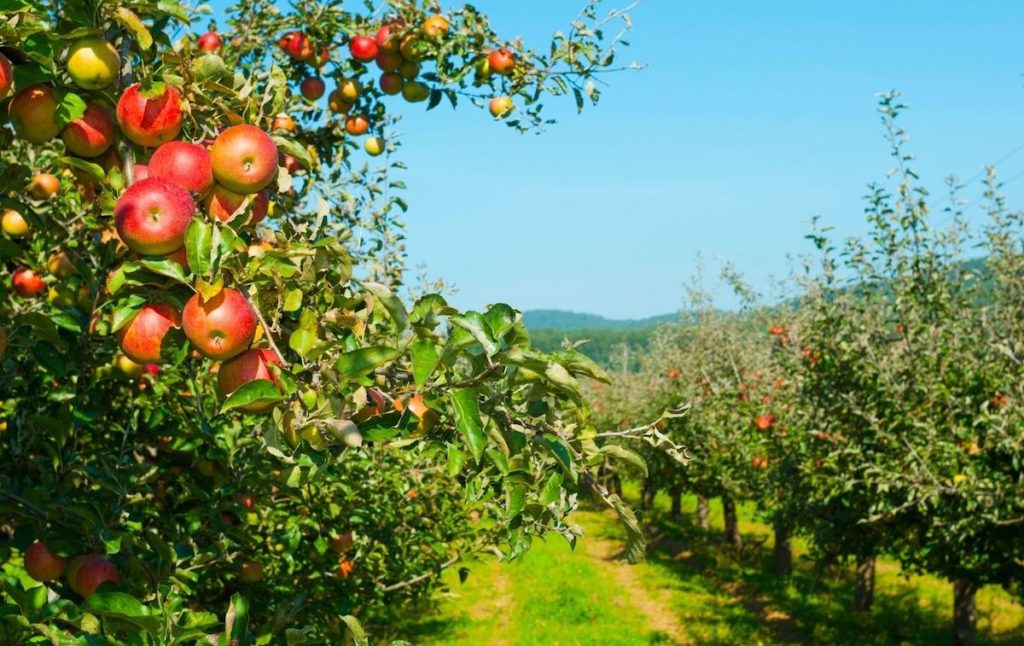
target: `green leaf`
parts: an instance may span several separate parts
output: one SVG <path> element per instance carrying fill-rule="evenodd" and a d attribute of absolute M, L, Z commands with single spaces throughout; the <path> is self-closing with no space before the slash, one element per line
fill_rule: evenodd
<path fill-rule="evenodd" d="M 492 356 L 498 352 L 497 344 L 490 334 L 490 328 L 485 319 L 480 313 L 471 311 L 459 316 L 453 316 L 448 319 L 452 324 L 466 331 L 481 345 L 488 356 Z"/>
<path fill-rule="evenodd" d="M 231 71 L 219 55 L 209 53 L 195 58 L 192 62 L 190 68 L 196 79 L 200 81 L 214 79 L 221 79 L 230 75 Z"/>
<path fill-rule="evenodd" d="M 133 32 L 140 49 L 145 50 L 152 46 L 153 42 L 153 38 L 148 29 L 136 13 L 121 5 L 115 10 L 114 15 L 115 20 L 128 29 Z"/>
<path fill-rule="evenodd" d="M 204 276 L 208 275 L 212 267 L 213 237 L 213 229 L 210 224 L 197 218 L 191 221 L 186 231 L 185 240 L 186 253 L 189 266 L 195 274 Z"/>
<path fill-rule="evenodd" d="M 76 93 L 68 91 L 69 92 L 58 92 L 58 101 L 55 115 L 55 119 L 58 125 L 62 128 L 70 122 L 80 118 L 84 115 L 87 105 L 84 99 Z"/>
<path fill-rule="evenodd" d="M 611 383 L 610 379 L 605 370 L 589 357 L 576 350 L 555 351 L 552 356 L 571 373 L 584 375 L 596 380 L 607 384 Z"/>
<path fill-rule="evenodd" d="M 129 594 L 118 592 L 102 592 L 91 595 L 85 602 L 85 608 L 90 612 L 105 618 L 114 619 L 135 625 L 155 636 L 163 625 L 159 618 L 150 616 L 149 609 Z"/>
<path fill-rule="evenodd" d="M 341 617 L 347 626 L 352 636 L 353 646 L 370 646 L 364 630 L 357 619 L 349 614 Z"/>
<path fill-rule="evenodd" d="M 418 389 L 424 387 L 423 386 L 437 367 L 440 360 L 440 353 L 434 342 L 424 339 L 412 343 L 410 347 L 412 356 L 414 379 Z"/>
<path fill-rule="evenodd" d="M 513 327 L 517 320 L 517 314 L 515 310 L 506 304 L 499 303 L 489 307 L 484 316 L 495 339 L 499 340 Z"/>
<path fill-rule="evenodd" d="M 460 473 L 466 462 L 466 457 L 464 452 L 455 444 L 449 444 L 447 450 L 447 464 L 449 477 L 453 478 Z"/>
<path fill-rule="evenodd" d="M 139 265 L 152 272 L 172 279 L 178 282 L 185 284 L 189 283 L 188 279 L 179 263 L 165 258 L 153 257 L 149 258 L 143 258 L 139 263 Z"/>
<path fill-rule="evenodd" d="M 555 471 L 548 479 L 545 483 L 540 493 L 540 500 L 543 505 L 549 505 L 559 499 L 563 478 L 563 474 L 559 471 Z"/>
<path fill-rule="evenodd" d="M 81 159 L 72 157 L 62 157 L 61 162 L 65 165 L 78 170 L 85 174 L 85 179 L 95 182 L 102 182 L 106 176 L 102 167 L 98 164 Z"/>
<path fill-rule="evenodd" d="M 225 617 L 225 633 L 228 637 L 229 644 L 241 644 L 246 642 L 248 634 L 249 614 L 249 604 L 245 597 L 236 592 L 231 598 L 228 610 Z"/>
<path fill-rule="evenodd" d="M 133 295 L 125 299 L 118 301 L 112 316 L 111 327 L 111 332 L 115 332 L 128 323 L 135 314 L 142 308 L 146 301 L 145 298 L 139 295 Z"/>
<path fill-rule="evenodd" d="M 577 479 L 577 474 L 574 467 L 574 463 L 571 451 L 565 441 L 551 433 L 545 433 L 541 439 L 542 443 L 548 448 L 574 483 Z"/>
<path fill-rule="evenodd" d="M 506 511 L 509 517 L 513 517 L 519 514 L 525 506 L 526 502 L 526 486 L 518 485 L 508 489 L 506 493 Z"/>
<path fill-rule="evenodd" d="M 288 290 L 285 296 L 283 308 L 284 312 L 291 312 L 296 311 L 301 307 L 303 298 L 303 293 L 299 288 Z"/>
<path fill-rule="evenodd" d="M 345 379 L 355 379 L 370 374 L 377 368 L 397 358 L 401 354 L 398 350 L 384 346 L 372 346 L 341 354 L 335 364 L 335 368 Z"/>
<path fill-rule="evenodd" d="M 479 464 L 482 458 L 487 442 L 482 425 L 476 391 L 466 388 L 452 390 L 448 395 L 453 408 L 456 427 L 463 437 L 475 461 Z"/>
<path fill-rule="evenodd" d="M 386 309 L 399 332 L 403 331 L 408 325 L 408 314 L 402 301 L 394 294 L 390 288 L 382 284 L 371 282 L 365 282 L 361 285 L 374 296 Z"/>
<path fill-rule="evenodd" d="M 244 385 L 234 392 L 223 404 L 220 410 L 221 414 L 237 408 L 248 406 L 254 404 L 270 404 L 285 400 L 284 396 L 273 382 L 265 379 L 258 379 Z"/>
<path fill-rule="evenodd" d="M 627 530 L 626 560 L 631 564 L 637 564 L 644 559 L 647 542 L 635 514 L 631 508 L 616 495 L 612 494 L 606 498 L 606 502 L 610 505 L 617 514 L 621 522 Z"/>
<path fill-rule="evenodd" d="M 289 347 L 303 358 L 309 358 L 315 345 L 317 344 L 319 331 L 319 324 L 318 315 L 316 311 L 310 308 L 303 311 L 300 318 L 299 326 L 292 334 L 289 339 Z"/>
<path fill-rule="evenodd" d="M 640 470 L 643 478 L 648 478 L 648 468 L 644 459 L 638 454 L 619 445 L 610 444 L 600 447 L 599 454 L 611 457 L 631 464 Z"/>
<path fill-rule="evenodd" d="M 304 168 L 309 169 L 312 167 L 312 159 L 308 150 L 293 139 L 279 135 L 272 135 L 271 137 L 278 149 L 295 158 Z"/>

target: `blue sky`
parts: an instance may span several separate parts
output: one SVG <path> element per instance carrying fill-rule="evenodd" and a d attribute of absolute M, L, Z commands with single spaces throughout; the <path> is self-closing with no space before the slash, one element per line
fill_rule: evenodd
<path fill-rule="evenodd" d="M 841 237 L 864 231 L 862 198 L 867 182 L 881 178 L 890 165 L 877 114 L 875 93 L 898 88 L 911 108 L 903 121 L 926 182 L 940 192 L 945 175 L 970 177 L 1024 143 L 1024 49 L 1024 1 L 704 2 L 645 0 L 633 12 L 635 30 L 621 59 L 647 63 L 647 69 L 610 76 L 601 105 L 577 117 L 571 100 L 554 112 L 561 121 L 542 136 L 518 135 L 470 106 L 424 113 L 411 108 L 401 125 L 410 210 L 408 215 L 410 267 L 425 263 L 431 276 L 444 278 L 459 288 L 454 304 L 471 309 L 502 300 L 520 309 L 561 308 L 627 319 L 677 310 L 699 253 L 712 268 L 720 260 L 732 261 L 766 295 L 791 268 L 790 256 L 811 250 L 804 238 L 811 216 L 820 215 Z M 521 35 L 538 47 L 573 19 L 582 0 L 474 0 L 503 35 Z M 1023 150 L 999 166 L 1006 179 L 1024 169 Z M 1024 176 L 1006 188 L 1012 207 L 1024 192 Z M 977 181 L 964 195 L 975 199 L 981 191 Z M 728 307 L 733 301 L 723 293 L 718 303 Z M 605 0 L 609 8 L 628 3 Z"/>

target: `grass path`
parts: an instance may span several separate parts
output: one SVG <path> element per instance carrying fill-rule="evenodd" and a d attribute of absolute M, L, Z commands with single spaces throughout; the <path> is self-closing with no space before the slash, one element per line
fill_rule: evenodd
<path fill-rule="evenodd" d="M 648 517 L 650 540 L 646 562 L 632 567 L 622 563 L 623 533 L 612 515 L 584 510 L 573 516 L 586 533 L 574 552 L 561 537 L 538 543 L 518 562 L 502 565 L 491 558 L 471 566 L 470 578 L 462 585 L 453 572 L 447 580 L 451 591 L 421 617 L 415 618 L 399 635 L 415 644 L 521 646 L 683 644 L 948 644 L 951 597 L 950 584 L 927 576 L 904 576 L 894 563 L 880 562 L 874 612 L 866 618 L 847 611 L 853 583 L 848 568 L 838 568 L 824 577 L 817 576 L 798 541 L 795 575 L 783 582 L 769 573 L 770 544 L 768 528 L 750 519 L 750 510 L 743 510 L 741 528 L 750 543 L 761 543 L 737 555 L 720 540 L 721 511 L 712 507 L 713 532 L 707 535 L 689 524 L 696 501 L 688 500 L 682 521 L 670 521 L 663 508 Z M 988 587 L 978 597 L 979 627 L 984 644 L 1024 643 L 1024 610 L 1004 591 Z"/>

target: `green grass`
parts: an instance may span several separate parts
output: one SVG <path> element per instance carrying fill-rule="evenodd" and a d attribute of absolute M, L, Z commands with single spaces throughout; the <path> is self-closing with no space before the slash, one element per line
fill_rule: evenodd
<path fill-rule="evenodd" d="M 490 558 L 474 566 L 467 582 L 460 585 L 454 572 L 446 575 L 452 591 L 402 630 L 402 637 L 418 644 L 562 645 L 579 644 L 633 645 L 663 643 L 738 644 L 824 643 L 835 644 L 937 644 L 950 643 L 951 584 L 930 576 L 904 576 L 893 562 L 879 562 L 874 611 L 866 617 L 848 611 L 853 585 L 850 568 L 836 567 L 824 578 L 816 576 L 803 544 L 796 540 L 796 572 L 786 582 L 770 573 L 770 529 L 753 519 L 753 509 L 741 507 L 741 529 L 749 545 L 738 555 L 722 541 L 720 505 L 712 504 L 712 531 L 706 534 L 691 523 L 696 500 L 684 500 L 684 516 L 679 522 L 669 519 L 664 499 L 648 517 L 651 539 L 646 562 L 632 568 L 618 563 L 624 535 L 612 515 L 595 511 L 580 511 L 573 517 L 587 533 L 573 552 L 561 538 L 539 543 L 518 563 L 500 564 Z M 977 597 L 982 644 L 1024 643 L 1024 609 L 999 588 L 985 588 Z"/>

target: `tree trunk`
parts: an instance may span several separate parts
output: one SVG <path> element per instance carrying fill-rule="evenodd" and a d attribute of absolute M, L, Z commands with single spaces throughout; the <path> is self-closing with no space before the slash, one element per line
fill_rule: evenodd
<path fill-rule="evenodd" d="M 793 561 L 791 541 L 791 532 L 789 526 L 780 521 L 775 523 L 774 530 L 774 544 L 773 557 L 775 570 L 778 575 L 782 577 L 788 577 L 792 574 Z"/>
<path fill-rule="evenodd" d="M 698 525 L 700 529 L 706 531 L 710 529 L 709 514 L 709 502 L 706 496 L 699 495 L 697 499 L 697 508 L 696 512 Z"/>
<path fill-rule="evenodd" d="M 977 615 L 975 601 L 977 587 L 974 583 L 964 580 L 956 580 L 954 585 L 953 632 L 953 646 L 975 646 L 977 642 Z"/>
<path fill-rule="evenodd" d="M 737 515 L 734 500 L 723 495 L 722 500 L 725 530 L 725 536 L 728 543 L 738 549 L 742 547 L 742 539 L 739 532 Z"/>
<path fill-rule="evenodd" d="M 858 556 L 856 563 L 856 578 L 853 602 L 853 609 L 857 612 L 870 612 L 873 601 L 875 582 L 875 559 L 873 555 L 871 556 Z"/>
<path fill-rule="evenodd" d="M 671 518 L 674 520 L 679 520 L 682 515 L 681 503 L 682 493 L 680 488 L 674 488 L 671 492 Z"/>
<path fill-rule="evenodd" d="M 641 509 L 645 510 L 650 509 L 653 505 L 657 491 L 652 480 L 648 478 L 644 484 L 641 500 Z"/>

